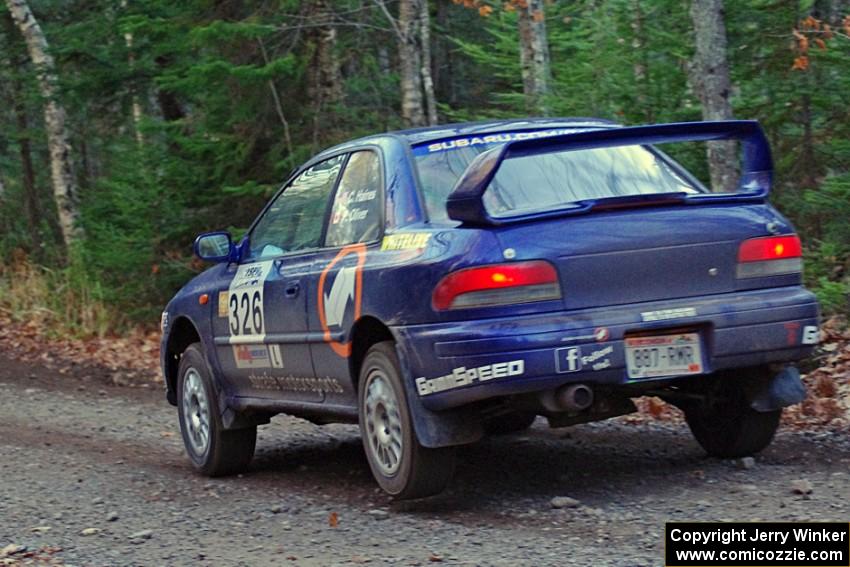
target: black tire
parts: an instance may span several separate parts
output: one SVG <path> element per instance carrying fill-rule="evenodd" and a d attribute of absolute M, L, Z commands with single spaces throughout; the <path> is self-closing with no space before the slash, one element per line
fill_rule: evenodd
<path fill-rule="evenodd" d="M 360 371 L 358 399 L 359 421 L 362 441 L 370 468 L 379 486 L 398 500 L 420 498 L 443 492 L 454 472 L 455 456 L 454 448 L 425 448 L 417 440 L 408 406 L 399 363 L 393 341 L 386 341 L 372 346 L 367 353 Z"/>
<path fill-rule="evenodd" d="M 218 396 L 212 380 L 212 374 L 200 344 L 196 343 L 189 346 L 181 356 L 178 372 L 177 396 L 178 416 L 182 436 L 187 453 L 194 468 L 204 475 L 213 477 L 237 474 L 246 470 L 254 454 L 257 432 L 256 426 L 230 430 L 224 429 L 218 409 Z M 206 395 L 207 414 L 205 419 L 201 417 L 202 411 L 199 399 Z M 198 434 L 202 427 L 194 425 L 206 422 L 208 432 L 204 443 L 203 436 Z M 197 419 L 192 419 L 193 413 Z M 187 380 L 190 385 L 186 387 Z"/>
<path fill-rule="evenodd" d="M 504 435 L 523 431 L 531 427 L 537 417 L 534 413 L 522 412 L 518 411 L 487 419 L 484 424 L 485 432 L 489 435 Z"/>
<path fill-rule="evenodd" d="M 779 425 L 782 411 L 759 412 L 751 408 L 741 382 L 730 377 L 720 381 L 716 389 L 704 403 L 694 403 L 683 406 L 686 421 L 696 440 L 710 456 L 722 458 L 736 458 L 752 455 L 761 451 L 770 444 Z"/>

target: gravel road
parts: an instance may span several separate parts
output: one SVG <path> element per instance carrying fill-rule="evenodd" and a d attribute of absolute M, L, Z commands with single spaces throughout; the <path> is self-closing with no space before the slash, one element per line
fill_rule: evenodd
<path fill-rule="evenodd" d="M 175 411 L 157 388 L 107 386 L 97 369 L 79 369 L 62 376 L 43 367 L 21 364 L 0 353 L 0 550 L 9 545 L 23 546 L 60 565 L 429 565 L 662 565 L 663 525 L 666 520 L 850 520 L 850 440 L 846 431 L 837 433 L 781 431 L 775 443 L 752 463 L 706 459 L 683 424 L 606 422 L 552 431 L 540 419 L 528 433 L 491 439 L 461 450 L 456 477 L 447 493 L 421 502 L 395 503 L 378 491 L 370 475 L 355 426 L 319 426 L 282 416 L 260 430 L 257 455 L 248 475 L 212 481 L 193 474 L 184 456 Z M 0 559 L 0 565 L 38 560 L 18 553 Z M 794 493 L 805 486 L 811 484 L 812 494 Z"/>

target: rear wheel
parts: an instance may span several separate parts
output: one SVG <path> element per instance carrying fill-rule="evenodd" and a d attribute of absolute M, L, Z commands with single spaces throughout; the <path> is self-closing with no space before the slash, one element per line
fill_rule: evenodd
<path fill-rule="evenodd" d="M 687 422 L 695 438 L 709 455 L 722 458 L 735 458 L 755 454 L 767 447 L 771 442 L 779 425 L 782 411 L 759 412 L 751 408 L 741 383 L 730 377 L 719 381 L 716 390 L 709 394 L 703 402 L 690 404 L 683 407 Z"/>
<path fill-rule="evenodd" d="M 178 414 L 181 432 L 186 451 L 195 469 L 207 476 L 222 476 L 240 473 L 245 470 L 253 457 L 256 442 L 257 426 L 231 430 L 224 429 L 218 410 L 218 400 L 211 374 L 199 342 L 189 346 L 181 357 L 178 374 Z"/>
<path fill-rule="evenodd" d="M 360 371 L 358 400 L 360 431 L 369 466 L 380 487 L 389 494 L 399 499 L 409 499 L 429 496 L 443 491 L 453 474 L 455 458 L 454 448 L 426 448 L 419 443 L 414 432 L 394 343 L 387 341 L 375 345 L 369 349 Z"/>

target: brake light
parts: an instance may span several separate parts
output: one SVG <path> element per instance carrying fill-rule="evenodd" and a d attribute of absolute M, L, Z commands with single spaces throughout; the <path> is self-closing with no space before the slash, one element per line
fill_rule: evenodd
<path fill-rule="evenodd" d="M 801 241 L 797 235 L 774 236 L 750 239 L 741 243 L 738 253 L 738 264 L 737 275 L 740 278 L 761 277 L 802 272 L 802 254 Z"/>
<path fill-rule="evenodd" d="M 525 261 L 464 269 L 445 276 L 434 289 L 432 304 L 436 310 L 443 310 L 513 304 L 559 299 L 561 295 L 557 272 L 552 265 L 544 261 Z"/>

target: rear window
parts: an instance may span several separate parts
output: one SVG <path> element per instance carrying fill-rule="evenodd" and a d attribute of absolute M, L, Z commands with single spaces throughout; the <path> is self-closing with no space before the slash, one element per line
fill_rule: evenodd
<path fill-rule="evenodd" d="M 662 154 L 646 146 L 623 146 L 619 147 L 541 154 L 504 160 L 484 195 L 484 204 L 492 217 L 506 217 L 566 207 L 581 200 L 632 195 L 678 192 L 697 193 L 705 189 L 682 175 Z M 510 133 L 454 139 L 417 146 L 413 149 L 427 210 L 432 221 L 447 221 L 446 199 L 461 175 L 477 155 L 500 144 L 525 136 L 543 137 L 573 132 L 577 130 Z"/>

